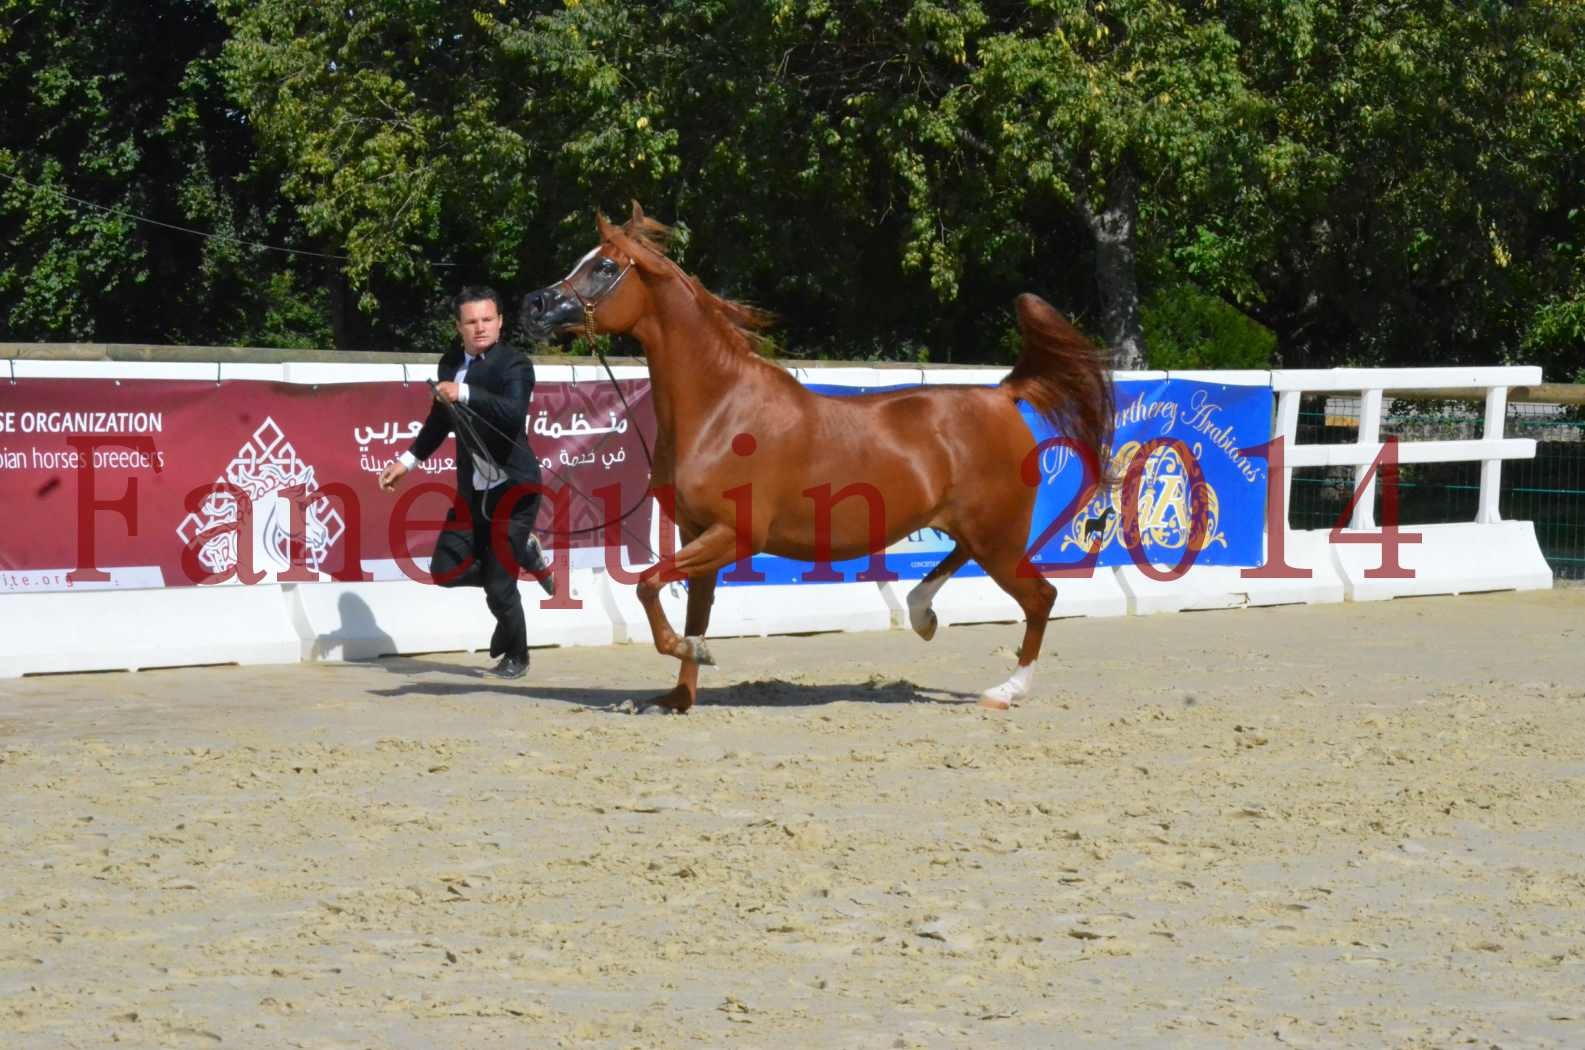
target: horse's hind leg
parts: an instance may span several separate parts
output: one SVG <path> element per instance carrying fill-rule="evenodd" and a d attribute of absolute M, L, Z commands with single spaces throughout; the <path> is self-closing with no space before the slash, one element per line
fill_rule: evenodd
<path fill-rule="evenodd" d="M 932 606 L 934 596 L 940 588 L 970 557 L 965 547 L 960 543 L 909 592 L 906 598 L 911 628 L 926 642 L 932 639 L 937 629 L 938 621 Z"/>
<path fill-rule="evenodd" d="M 1057 590 L 1022 559 L 1021 536 L 1011 538 L 994 553 L 983 555 L 976 552 L 977 559 L 999 586 L 1018 602 L 1025 614 L 1026 630 L 1018 655 L 1018 667 L 1008 680 L 983 692 L 980 701 L 981 706 L 1003 711 L 1029 695 L 1033 682 L 1034 664 L 1040 652 L 1046 627 Z"/>

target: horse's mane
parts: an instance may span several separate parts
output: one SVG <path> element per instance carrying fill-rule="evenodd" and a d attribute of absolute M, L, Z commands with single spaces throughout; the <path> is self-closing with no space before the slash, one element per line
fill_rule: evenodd
<path fill-rule="evenodd" d="M 697 278 L 683 270 L 669 255 L 668 249 L 674 238 L 673 228 L 646 216 L 624 222 L 622 229 L 625 235 L 664 258 L 684 281 L 707 313 L 713 313 L 726 323 L 728 327 L 743 339 L 745 350 L 760 351 L 770 343 L 762 331 L 775 323 L 775 316 L 770 312 L 748 304 L 724 298 L 708 290 Z"/>

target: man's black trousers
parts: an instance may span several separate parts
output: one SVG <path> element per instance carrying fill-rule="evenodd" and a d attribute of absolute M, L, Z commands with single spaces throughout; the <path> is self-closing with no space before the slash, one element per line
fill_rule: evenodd
<path fill-rule="evenodd" d="M 430 568 L 434 581 L 442 587 L 483 587 L 487 605 L 497 622 L 491 652 L 527 662 L 526 626 L 518 584 L 518 571 L 525 560 L 526 544 L 532 532 L 540 500 L 539 493 L 506 483 L 481 493 L 472 494 L 469 504 L 472 525 L 457 520 L 454 510 L 438 537 Z M 504 528 L 504 535 L 491 536 Z"/>

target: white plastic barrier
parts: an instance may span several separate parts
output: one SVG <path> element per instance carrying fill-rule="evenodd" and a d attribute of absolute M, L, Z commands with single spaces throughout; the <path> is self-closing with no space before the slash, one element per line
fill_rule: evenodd
<path fill-rule="evenodd" d="M 252 586 L 230 585 L 160 589 L 122 590 L 112 589 L 0 595 L 0 623 L 4 623 L 4 645 L 0 647 L 0 679 L 32 673 L 138 669 L 219 663 L 261 664 L 298 662 L 300 645 L 279 584 L 261 583 Z"/>
<path fill-rule="evenodd" d="M 297 661 L 298 644 L 279 585 L 267 580 L 252 586 L 228 585 L 199 588 L 124 589 L 86 584 L 68 591 L 0 594 L 0 619 L 5 641 L 0 646 L 0 678 L 36 673 L 102 670 L 128 670 L 216 663 L 266 664 Z M 72 361 L 23 358 L 9 362 L 11 379 L 22 384 L 31 379 L 167 380 L 221 382 L 236 365 L 183 361 L 144 362 Z M 252 366 L 275 371 L 265 378 L 279 379 L 279 366 Z"/>
<path fill-rule="evenodd" d="M 237 362 L 226 362 L 219 365 L 219 380 L 224 382 L 239 381 L 285 382 L 285 364 Z"/>
<path fill-rule="evenodd" d="M 1404 536 L 1419 535 L 1419 542 L 1401 545 L 1398 560 L 1404 574 L 1374 579 L 1382 564 L 1380 546 L 1332 545 L 1333 554 L 1345 583 L 1348 600 L 1367 601 L 1409 596 L 1471 593 L 1504 590 L 1549 589 L 1553 584 L 1551 571 L 1541 552 L 1530 521 L 1507 521 L 1494 523 L 1424 524 L 1401 528 Z"/>
<path fill-rule="evenodd" d="M 1185 611 L 1315 603 L 1344 600 L 1341 579 L 1330 566 L 1307 581 L 1248 577 L 1242 568 L 1227 566 L 1195 566 L 1178 579 L 1163 579 L 1149 576 L 1133 565 L 1116 569 L 1128 602 L 1128 611 L 1135 615 Z M 1160 571 L 1171 567 L 1152 566 Z"/>
<path fill-rule="evenodd" d="M 816 366 L 792 368 L 793 375 L 806 385 L 826 385 L 847 387 L 882 388 L 919 385 L 926 381 L 927 370 L 915 366 L 871 367 L 859 366 Z"/>
<path fill-rule="evenodd" d="M 895 615 L 879 585 L 870 583 L 716 586 L 708 631 L 709 637 L 737 637 L 848 631 L 886 630 L 895 625 Z M 616 641 L 650 644 L 654 636 L 632 585 L 619 583 L 603 573 L 607 607 L 616 626 Z M 686 619 L 687 588 L 679 581 L 661 587 L 661 604 L 674 630 L 683 634 Z"/>
<path fill-rule="evenodd" d="M 302 660 L 350 660 L 402 653 L 486 649 L 495 624 L 478 588 L 444 588 L 405 579 L 362 583 L 320 582 L 284 586 Z M 541 609 L 545 594 L 530 580 L 520 586 L 530 646 L 565 645 L 608 645 L 618 640 L 593 570 L 573 570 L 569 582 L 573 598 L 583 603 L 580 609 Z"/>
<path fill-rule="evenodd" d="M 923 383 L 927 385 L 979 385 L 986 386 L 998 384 L 1009 372 L 1008 368 L 962 367 L 930 369 L 924 370 Z M 1121 378 L 1129 373 L 1117 373 L 1117 377 Z"/>
<path fill-rule="evenodd" d="M 19 382 L 36 378 L 102 379 L 121 380 L 155 380 L 220 381 L 222 373 L 218 363 L 170 361 L 152 362 L 73 361 L 22 358 L 12 361 L 10 370 L 12 381 Z"/>
<path fill-rule="evenodd" d="M 1023 621 L 1023 610 L 995 581 L 985 576 L 954 576 L 944 583 L 934 597 L 931 604 L 940 625 Z M 1113 570 L 1099 567 L 1088 577 L 1050 579 L 1057 592 L 1050 616 L 1054 619 L 1080 617 L 1122 616 L 1128 613 L 1128 600 Z M 884 585 L 890 602 L 896 610 L 895 625 L 909 627 L 906 597 L 918 581 L 900 580 Z"/>
<path fill-rule="evenodd" d="M 408 382 L 407 366 L 400 363 L 379 363 L 357 364 L 326 362 L 296 362 L 282 365 L 282 378 L 284 382 L 308 385 L 321 385 L 378 382 Z"/>
<path fill-rule="evenodd" d="M 1480 440 L 1400 442 L 1400 463 L 1478 460 L 1483 464 L 1479 510 L 1473 522 L 1402 526 L 1400 532 L 1420 537 L 1399 547 L 1403 577 L 1378 579 L 1379 544 L 1335 544 L 1329 530 L 1281 530 L 1284 561 L 1313 574 L 1307 578 L 1251 578 L 1238 568 L 1196 565 L 1176 581 L 1155 580 L 1134 566 L 1097 570 L 1090 579 L 1054 579 L 1059 594 L 1052 616 L 1110 615 L 1281 603 L 1381 599 L 1395 596 L 1551 586 L 1552 579 L 1529 522 L 1504 522 L 1497 513 L 1501 462 L 1535 455 L 1535 442 L 1502 436 L 1508 388 L 1540 382 L 1539 368 L 1278 371 L 1270 373 L 1118 373 L 1116 379 L 1181 378 L 1271 386 L 1278 398 L 1274 434 L 1284 442 L 1285 463 L 1277 490 L 1287 508 L 1296 467 L 1351 465 L 1358 485 L 1381 451 L 1380 426 L 1384 391 L 1458 387 L 1485 390 L 1485 430 Z M 477 589 L 448 590 L 404 580 L 390 582 L 232 585 L 198 588 L 81 590 L 0 595 L 7 644 L 0 651 L 0 678 L 42 672 L 140 668 L 224 662 L 264 663 L 363 658 L 399 652 L 483 649 L 494 626 Z M 709 634 L 723 636 L 907 627 L 906 596 L 914 581 L 717 587 Z M 417 384 L 434 375 L 433 364 L 86 362 L 18 359 L 7 363 L 15 379 L 63 377 L 326 383 L 397 381 Z M 602 569 L 578 562 L 570 580 L 582 610 L 539 610 L 540 594 L 530 582 L 523 586 L 532 646 L 649 642 L 651 632 L 630 585 L 617 583 Z M 1328 391 L 1358 393 L 1363 400 L 1358 441 L 1345 445 L 1296 445 L 1299 397 Z M 804 382 L 860 386 L 999 382 L 1005 368 L 829 368 L 793 369 Z M 950 579 L 932 603 L 942 624 L 1022 620 L 1022 612 L 989 578 Z M 599 365 L 540 365 L 540 381 L 606 381 Z M 1363 486 L 1347 535 L 1373 532 L 1373 483 Z M 662 604 L 677 629 L 684 627 L 686 590 L 673 584 L 662 590 Z M 617 378 L 642 378 L 643 366 L 622 365 Z"/>

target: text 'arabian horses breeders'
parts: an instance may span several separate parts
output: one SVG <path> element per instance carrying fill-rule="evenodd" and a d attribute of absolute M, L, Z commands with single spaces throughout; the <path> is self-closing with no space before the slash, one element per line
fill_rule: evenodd
<path fill-rule="evenodd" d="M 1014 674 L 982 695 L 981 704 L 1001 709 L 1028 695 L 1056 589 L 1025 560 L 1035 496 L 1034 438 L 1014 402 L 1022 399 L 1057 426 L 1092 465 L 1107 463 L 1114 398 L 1105 360 L 1089 342 L 1045 301 L 1027 293 L 1016 300 L 1023 345 L 1019 360 L 999 387 L 934 386 L 848 397 L 826 397 L 808 391 L 788 372 L 757 354 L 755 332 L 769 321 L 763 312 L 717 297 L 665 256 L 668 228 L 646 217 L 635 203 L 632 218 L 620 228 L 599 217 L 600 241 L 562 281 L 526 296 L 521 310 L 524 333 L 532 339 L 581 330 L 632 335 L 642 346 L 649 366 L 658 432 L 651 486 L 671 495 L 683 546 L 646 572 L 636 587 L 659 651 L 682 660 L 677 685 L 655 702 L 680 713 L 696 699 L 699 664 L 712 662 L 704 644 L 719 568 L 761 552 L 820 563 L 872 554 L 910 533 L 930 526 L 951 535 L 956 547 L 908 595 L 912 628 L 928 641 L 937 627 L 931 599 L 946 579 L 972 558 L 1022 607 L 1027 625 Z M 663 580 L 688 579 L 685 638 L 674 632 L 658 599 Z"/>

